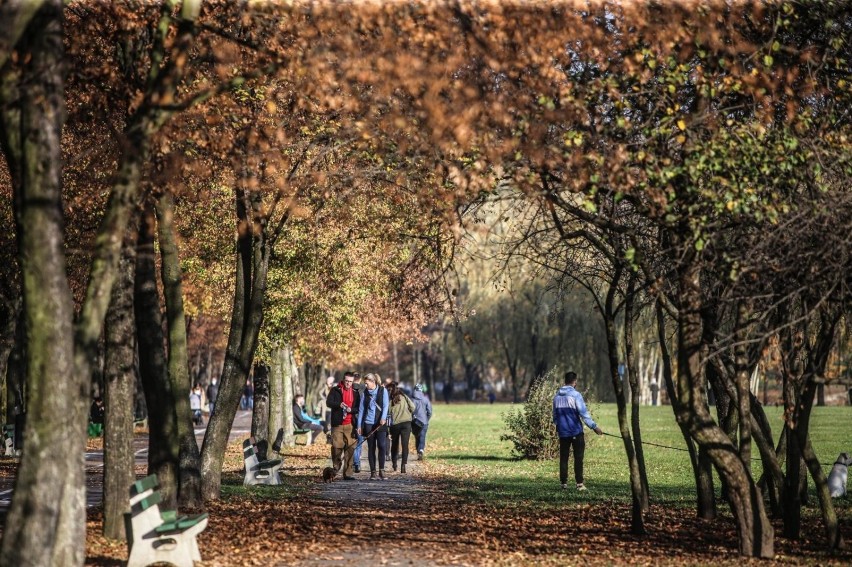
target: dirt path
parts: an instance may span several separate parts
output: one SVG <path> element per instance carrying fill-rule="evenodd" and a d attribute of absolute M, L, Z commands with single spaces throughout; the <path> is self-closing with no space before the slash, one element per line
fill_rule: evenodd
<path fill-rule="evenodd" d="M 331 531 L 338 535 L 352 534 L 347 543 L 330 549 L 322 549 L 310 557 L 301 559 L 298 563 L 317 566 L 373 567 L 377 565 L 400 565 L 423 566 L 436 565 L 436 553 L 446 557 L 446 549 L 451 540 L 444 535 L 429 532 L 416 518 L 420 511 L 415 512 L 423 503 L 440 497 L 440 490 L 423 475 L 424 467 L 413 452 L 414 461 L 407 463 L 407 473 L 393 472 L 390 461 L 386 463 L 385 472 L 386 480 L 369 480 L 369 467 L 365 450 L 362 456 L 361 472 L 355 474 L 356 481 L 345 481 L 338 479 L 333 482 L 321 484 L 314 494 L 315 502 L 322 508 L 342 511 L 330 519 Z M 406 526 L 404 518 L 411 515 L 408 529 L 400 529 L 400 525 Z M 367 534 L 372 530 L 375 534 L 372 545 Z"/>

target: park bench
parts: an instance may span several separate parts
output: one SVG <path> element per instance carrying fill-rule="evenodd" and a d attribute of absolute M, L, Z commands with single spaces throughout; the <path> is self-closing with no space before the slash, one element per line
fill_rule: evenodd
<path fill-rule="evenodd" d="M 127 567 L 141 567 L 160 562 L 167 562 L 180 567 L 192 567 L 194 561 L 201 561 L 196 536 L 207 527 L 207 513 L 191 516 L 178 516 L 176 511 L 161 511 L 159 505 L 162 499 L 160 492 L 156 491 L 158 484 L 156 475 L 151 475 L 134 483 L 130 489 L 130 503 L 131 511 L 126 517 L 126 527 L 129 550 L 129 557 Z"/>
<path fill-rule="evenodd" d="M 259 461 L 256 455 L 250 439 L 246 439 L 243 444 L 245 471 L 244 485 L 248 486 L 264 484 L 269 485 L 280 485 L 279 470 L 282 463 L 282 459 Z"/>
<path fill-rule="evenodd" d="M 14 424 L 4 424 L 3 427 L 4 455 L 7 456 L 15 456 L 15 449 L 14 442 L 15 432 L 15 428 Z"/>
<path fill-rule="evenodd" d="M 308 429 L 295 429 L 293 434 L 297 436 L 304 434 L 306 437 L 305 446 L 310 446 L 312 443 L 313 431 Z"/>

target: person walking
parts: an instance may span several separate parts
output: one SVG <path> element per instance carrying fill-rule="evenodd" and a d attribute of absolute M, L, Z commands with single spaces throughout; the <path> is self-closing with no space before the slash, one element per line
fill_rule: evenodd
<path fill-rule="evenodd" d="M 418 455 L 418 460 L 423 460 L 424 456 L 426 437 L 429 422 L 432 415 L 432 405 L 428 396 L 425 392 L 425 386 L 422 384 L 417 384 L 412 397 L 415 407 L 412 418 L 412 431 L 415 437 L 416 447 Z"/>
<path fill-rule="evenodd" d="M 392 382 L 388 390 L 389 391 L 391 423 L 390 429 L 391 439 L 391 459 L 393 471 L 397 471 L 397 463 L 401 445 L 400 473 L 405 473 L 409 452 L 409 443 L 412 430 L 412 420 L 415 404 L 403 391 L 396 382 Z"/>
<path fill-rule="evenodd" d="M 203 425 L 202 408 L 203 399 L 201 385 L 197 383 L 190 393 L 190 406 L 194 425 Z"/>
<path fill-rule="evenodd" d="M 651 394 L 652 406 L 658 406 L 658 394 L 660 388 L 656 378 L 652 378 L 649 387 Z"/>
<path fill-rule="evenodd" d="M 374 374 L 367 374 L 364 379 L 366 389 L 360 401 L 360 406 L 357 417 L 357 434 L 365 436 L 368 447 L 368 460 L 370 468 L 370 480 L 385 480 L 384 470 L 387 448 L 387 425 L 389 402 L 387 390 L 379 382 L 379 378 Z M 378 478 L 375 472 L 378 464 Z"/>
<path fill-rule="evenodd" d="M 559 389 L 553 399 L 553 421 L 556 425 L 559 438 L 560 456 L 560 481 L 563 489 L 567 489 L 567 465 L 572 447 L 574 451 L 574 474 L 577 489 L 581 491 L 586 490 L 583 473 L 583 462 L 585 446 L 585 440 L 582 426 L 583 422 L 599 436 L 604 433 L 593 420 L 580 393 L 576 390 L 577 376 L 575 372 L 566 372 L 564 379 L 564 386 Z"/>
<path fill-rule="evenodd" d="M 360 472 L 362 448 L 364 441 L 363 435 L 357 434 L 357 441 L 353 456 L 353 466 L 355 474 Z M 353 372 L 352 375 L 354 379 L 353 388 L 362 396 L 365 388 L 361 381 L 361 375 L 357 372 Z"/>
<path fill-rule="evenodd" d="M 252 384 L 250 379 L 247 379 L 245 385 L 243 389 L 243 395 L 241 399 L 241 409 L 246 410 L 253 410 L 253 398 L 254 392 Z"/>
<path fill-rule="evenodd" d="M 353 458 L 356 440 L 354 434 L 355 425 L 358 421 L 361 398 L 360 393 L 353 389 L 354 378 L 352 372 L 347 372 L 341 382 L 331 389 L 326 398 L 326 405 L 330 410 L 331 437 L 332 445 L 331 453 L 332 465 L 335 471 L 339 471 L 342 464 L 343 480 L 355 480 L 353 476 Z"/>
<path fill-rule="evenodd" d="M 207 398 L 209 410 L 209 413 L 212 414 L 214 409 L 216 400 L 218 396 L 218 391 L 219 387 L 215 376 L 208 385 L 206 391 Z"/>

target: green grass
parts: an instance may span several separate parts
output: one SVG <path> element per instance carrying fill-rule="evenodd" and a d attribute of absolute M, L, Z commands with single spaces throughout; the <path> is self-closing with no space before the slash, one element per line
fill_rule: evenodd
<path fill-rule="evenodd" d="M 558 487 L 558 459 L 543 461 L 521 461 L 513 459 L 510 442 L 499 440 L 505 428 L 501 415 L 513 406 L 506 404 L 436 404 L 427 439 L 427 456 L 441 465 L 450 465 L 460 481 L 460 490 L 470 497 L 507 505 L 561 505 L 568 500 L 581 502 L 630 501 L 629 476 L 623 444 L 619 437 L 597 436 L 588 430 L 584 471 L 588 492 L 554 490 Z M 695 502 L 694 482 L 688 455 L 684 443 L 670 406 L 641 407 L 641 423 L 651 495 L 654 503 L 690 506 Z M 852 407 L 814 407 L 810 434 L 824 470 L 828 473 L 838 454 L 843 451 L 852 453 Z M 593 416 L 605 432 L 618 434 L 616 405 L 595 403 L 591 407 Z M 768 407 L 767 411 L 776 439 L 782 427 L 782 408 Z M 834 502 L 839 509 L 849 513 L 852 499 L 848 496 Z M 761 470 L 760 461 L 754 461 L 753 471 L 759 476 Z M 569 466 L 569 481 L 573 480 L 573 456 Z M 668 446 L 676 449 L 653 447 L 647 443 Z M 755 446 L 752 454 L 758 455 Z"/>

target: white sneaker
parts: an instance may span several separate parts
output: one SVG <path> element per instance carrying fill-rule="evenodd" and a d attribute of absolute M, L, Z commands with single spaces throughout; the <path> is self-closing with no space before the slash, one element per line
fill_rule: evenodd
<path fill-rule="evenodd" d="M 561 486 L 563 490 L 568 489 L 568 484 L 563 482 Z"/>
<path fill-rule="evenodd" d="M 577 483 L 577 490 L 580 491 L 586 491 L 587 489 L 584 483 Z"/>

